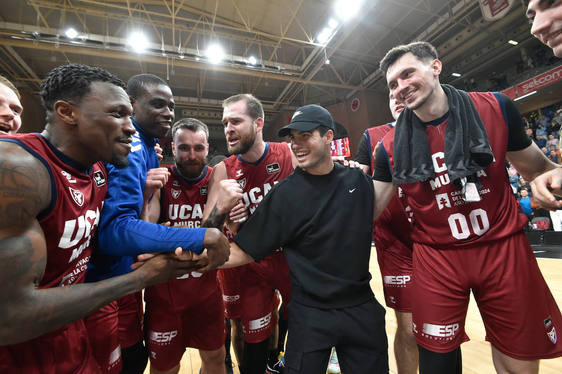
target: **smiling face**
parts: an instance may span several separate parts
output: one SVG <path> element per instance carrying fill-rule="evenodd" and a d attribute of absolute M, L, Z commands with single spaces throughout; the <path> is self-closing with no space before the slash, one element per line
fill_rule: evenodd
<path fill-rule="evenodd" d="M 296 158 L 299 167 L 303 169 L 310 174 L 321 175 L 331 171 L 333 164 L 330 151 L 330 144 L 333 139 L 333 131 L 329 130 L 322 136 L 317 128 L 309 131 L 302 131 L 291 129 L 290 138 L 291 149 Z"/>
<path fill-rule="evenodd" d="M 389 106 L 392 115 L 395 121 L 403 110 L 404 108 L 404 104 L 395 99 L 394 95 L 390 94 L 389 95 Z"/>
<path fill-rule="evenodd" d="M 427 103 L 431 101 L 434 93 L 439 85 L 439 75 L 441 71 L 441 63 L 438 59 L 430 60 L 421 60 L 416 57 L 412 53 L 408 52 L 396 60 L 388 69 L 386 75 L 388 87 L 391 95 L 401 102 L 409 109 L 414 111 L 420 109 Z"/>
<path fill-rule="evenodd" d="M 23 108 L 15 92 L 4 84 L 0 83 L 0 135 L 15 134 L 21 126 L 21 116 Z"/>
<path fill-rule="evenodd" d="M 133 104 L 134 114 L 133 118 L 138 125 L 150 136 L 158 138 L 166 136 L 172 125 L 175 115 L 174 110 L 175 104 L 171 90 L 167 85 L 159 84 L 148 84 L 145 88 L 141 96 L 137 99 L 131 99 Z"/>
<path fill-rule="evenodd" d="M 537 38 L 543 43 L 552 49 L 555 56 L 562 58 L 562 0 L 531 0 L 528 5 L 526 14 L 532 24 L 531 30 L 531 34 Z"/>
<path fill-rule="evenodd" d="M 184 178 L 189 179 L 194 179 L 200 176 L 207 162 L 207 158 L 209 146 L 205 132 L 201 130 L 195 131 L 180 128 L 175 132 L 172 145 L 172 149 L 177 169 Z"/>
<path fill-rule="evenodd" d="M 98 161 L 110 162 L 118 167 L 124 167 L 128 165 L 128 155 L 131 148 L 130 144 L 132 140 L 131 135 L 136 132 L 130 120 L 132 109 L 128 95 L 122 88 L 106 82 L 92 82 L 90 86 L 90 92 L 84 96 L 78 104 L 71 104 L 76 119 L 77 133 L 77 144 L 85 158 L 90 158 L 92 163 Z"/>
<path fill-rule="evenodd" d="M 222 121 L 226 138 L 228 150 L 230 154 L 245 154 L 251 149 L 255 142 L 257 132 L 260 131 L 263 126 L 263 118 L 258 118 L 254 120 L 247 114 L 247 106 L 245 100 L 240 100 L 229 104 L 224 107 Z"/>

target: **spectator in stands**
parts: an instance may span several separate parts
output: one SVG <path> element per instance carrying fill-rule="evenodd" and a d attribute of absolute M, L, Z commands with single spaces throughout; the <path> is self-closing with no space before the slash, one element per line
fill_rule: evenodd
<path fill-rule="evenodd" d="M 547 122 L 545 117 L 543 116 L 542 116 L 538 123 L 535 131 L 535 135 L 537 136 L 546 137 L 546 124 Z"/>
<path fill-rule="evenodd" d="M 531 200 L 529 195 L 529 191 L 526 188 L 522 188 L 520 191 L 519 196 L 520 194 L 519 203 L 520 203 L 522 212 L 531 220 L 533 215 L 533 210 L 531 206 Z"/>
<path fill-rule="evenodd" d="M 559 146 L 559 140 L 556 138 L 555 138 L 554 134 L 550 134 L 549 133 L 548 138 L 546 145 L 549 149 L 551 152 L 557 150 Z"/>
<path fill-rule="evenodd" d="M 545 136 L 541 135 L 540 135 L 537 133 L 534 140 L 537 146 L 540 148 L 546 147 L 546 140 Z"/>

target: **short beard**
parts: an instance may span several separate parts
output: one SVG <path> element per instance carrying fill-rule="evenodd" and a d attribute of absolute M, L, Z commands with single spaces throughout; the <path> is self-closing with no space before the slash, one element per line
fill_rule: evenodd
<path fill-rule="evenodd" d="M 128 153 L 125 157 L 118 155 L 114 153 L 109 163 L 116 167 L 116 168 L 121 169 L 128 167 L 130 163 L 128 157 Z"/>
<path fill-rule="evenodd" d="M 186 167 L 185 167 L 176 161 L 175 160 L 177 170 L 182 177 L 189 180 L 195 179 L 199 177 L 203 171 L 206 165 L 208 164 L 207 157 L 205 157 L 202 164 L 200 164 L 201 167 L 197 170 L 199 171 L 192 172 L 190 168 Z"/>
<path fill-rule="evenodd" d="M 256 133 L 252 132 L 249 138 L 242 137 L 240 140 L 239 144 L 233 147 L 228 146 L 228 142 L 227 145 L 228 151 L 230 155 L 239 154 L 244 154 L 248 152 L 250 150 L 254 143 L 256 138 Z"/>

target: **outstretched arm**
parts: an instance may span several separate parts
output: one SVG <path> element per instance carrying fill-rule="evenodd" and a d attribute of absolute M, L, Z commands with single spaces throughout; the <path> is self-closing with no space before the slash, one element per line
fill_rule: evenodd
<path fill-rule="evenodd" d="M 0 229 L 0 324 L 0 345 L 14 344 L 29 340 L 79 319 L 96 310 L 111 301 L 155 283 L 162 282 L 190 271 L 193 265 L 187 262 L 181 263 L 169 256 L 157 256 L 136 271 L 127 275 L 106 280 L 101 282 L 43 289 L 38 288 L 45 271 L 47 260 L 47 250 L 45 236 L 36 218 L 37 214 L 49 206 L 51 199 L 51 179 L 46 167 L 17 144 L 0 142 Z"/>

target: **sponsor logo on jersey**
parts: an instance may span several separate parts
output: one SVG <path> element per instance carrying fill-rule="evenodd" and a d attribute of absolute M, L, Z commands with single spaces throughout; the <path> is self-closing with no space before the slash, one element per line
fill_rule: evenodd
<path fill-rule="evenodd" d="M 459 323 L 455 323 L 446 325 L 439 325 L 428 323 L 423 323 L 422 335 L 431 339 L 438 340 L 453 340 L 453 338 L 457 333 L 459 331 L 460 327 Z"/>
<path fill-rule="evenodd" d="M 451 208 L 451 203 L 449 197 L 447 193 L 441 193 L 443 194 L 439 194 L 435 195 L 436 200 L 438 205 L 439 210 L 441 210 L 445 208 Z"/>
<path fill-rule="evenodd" d="M 239 168 L 236 172 L 236 173 L 235 177 L 237 178 L 242 176 L 243 175 L 243 171 L 240 169 Z"/>
<path fill-rule="evenodd" d="M 274 181 L 273 186 L 269 183 L 265 183 L 262 188 L 256 186 L 252 188 L 248 191 L 243 193 L 243 200 L 246 207 L 249 207 L 251 215 L 253 213 L 259 204 L 263 199 L 264 196 L 271 190 L 274 185 L 278 183 L 278 181 Z"/>
<path fill-rule="evenodd" d="M 179 196 L 181 192 L 181 190 L 179 190 L 171 189 L 171 194 L 173 199 L 177 199 Z"/>
<path fill-rule="evenodd" d="M 268 174 L 272 174 L 277 173 L 281 170 L 280 167 L 279 163 L 274 163 L 266 165 L 266 169 Z"/>
<path fill-rule="evenodd" d="M 84 203 L 84 197 L 83 193 L 79 190 L 69 187 L 69 190 L 72 198 L 77 205 L 81 207 Z"/>
<path fill-rule="evenodd" d="M 223 301 L 227 303 L 233 303 L 239 300 L 240 300 L 240 295 L 223 295 Z"/>
<path fill-rule="evenodd" d="M 176 220 L 198 220 L 200 221 L 203 217 L 203 207 L 197 203 L 192 206 L 188 204 L 170 204 L 168 211 L 168 219 L 173 221 Z"/>
<path fill-rule="evenodd" d="M 242 189 L 245 187 L 246 183 L 246 178 L 242 178 L 242 179 L 237 180 L 238 183 Z"/>
<path fill-rule="evenodd" d="M 103 205 L 95 211 L 91 210 L 87 210 L 85 214 L 73 219 L 65 221 L 64 230 L 59 240 L 58 246 L 62 249 L 68 249 L 72 248 L 73 252 L 69 259 L 69 263 L 79 257 L 83 250 L 90 245 L 90 240 L 99 222 L 100 214 L 100 210 Z"/>
<path fill-rule="evenodd" d="M 557 337 L 555 328 L 553 327 L 551 331 L 549 332 L 547 332 L 547 334 L 552 343 L 555 344 L 557 343 Z"/>
<path fill-rule="evenodd" d="M 160 344 L 170 344 L 173 338 L 177 336 L 177 330 L 172 330 L 174 331 L 158 332 L 154 331 L 150 331 L 149 336 L 150 340 Z"/>
<path fill-rule="evenodd" d="M 200 188 L 200 194 L 203 195 L 207 195 L 208 193 L 208 186 L 204 186 Z"/>
<path fill-rule="evenodd" d="M 67 180 L 70 183 L 76 183 L 76 179 L 73 178 L 71 174 L 63 170 L 62 169 L 61 173 Z"/>
<path fill-rule="evenodd" d="M 267 327 L 268 327 L 271 322 L 271 316 L 272 318 L 271 312 L 264 316 L 264 317 L 249 321 L 249 328 L 250 332 L 255 332 L 259 330 L 261 330 Z"/>
<path fill-rule="evenodd" d="M 106 184 L 106 179 L 103 172 L 100 170 L 94 172 L 93 178 L 97 186 L 100 187 Z"/>
<path fill-rule="evenodd" d="M 389 275 L 383 277 L 384 284 L 389 285 L 401 286 L 404 287 L 407 283 L 411 281 L 411 276 L 409 275 Z"/>

